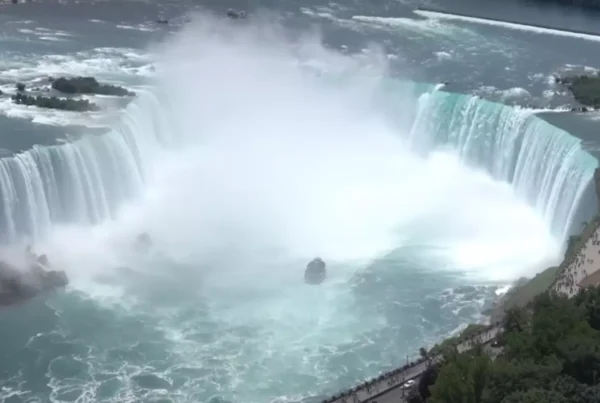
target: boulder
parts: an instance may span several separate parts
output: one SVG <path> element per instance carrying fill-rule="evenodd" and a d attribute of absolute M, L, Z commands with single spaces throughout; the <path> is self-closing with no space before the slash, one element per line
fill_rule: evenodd
<path fill-rule="evenodd" d="M 42 254 L 37 258 L 37 262 L 42 265 L 46 267 L 50 267 L 49 262 L 49 260 L 46 254 Z"/>
<path fill-rule="evenodd" d="M 46 292 L 51 292 L 68 285 L 69 283 L 68 277 L 64 271 L 50 270 L 44 270 L 41 264 L 37 262 L 33 263 L 26 272 L 22 272 L 5 262 L 0 262 L 0 306 L 8 306 L 24 302 Z"/>
<path fill-rule="evenodd" d="M 246 14 L 245 11 L 238 11 L 231 9 L 229 9 L 226 14 L 228 18 L 233 19 L 242 19 L 246 18 Z"/>
<path fill-rule="evenodd" d="M 146 232 L 144 232 L 139 234 L 136 238 L 135 243 L 135 248 L 139 251 L 147 251 L 153 246 L 153 242 L 151 236 Z"/>
<path fill-rule="evenodd" d="M 307 264 L 304 275 L 305 283 L 314 285 L 322 283 L 326 277 L 326 264 L 321 258 L 317 257 Z"/>
<path fill-rule="evenodd" d="M 45 275 L 42 276 L 41 281 L 43 291 L 50 291 L 55 290 L 58 288 L 62 288 L 66 287 L 69 283 L 68 277 L 66 272 L 58 270 L 50 270 L 48 271 L 44 271 Z"/>

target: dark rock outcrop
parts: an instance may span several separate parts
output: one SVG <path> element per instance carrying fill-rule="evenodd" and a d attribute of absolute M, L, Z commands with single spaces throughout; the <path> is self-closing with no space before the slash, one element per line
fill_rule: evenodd
<path fill-rule="evenodd" d="M 46 254 L 42 254 L 36 259 L 38 263 L 39 263 L 46 267 L 50 267 L 49 262 L 49 260 Z"/>
<path fill-rule="evenodd" d="M 246 18 L 246 14 L 245 11 L 238 11 L 231 9 L 229 9 L 226 14 L 228 18 L 233 19 L 242 19 Z"/>
<path fill-rule="evenodd" d="M 135 96 L 135 93 L 128 90 L 122 87 L 113 85 L 101 84 L 93 77 L 76 77 L 70 78 L 60 77 L 52 82 L 52 88 L 57 91 L 68 94 L 94 94 L 101 95 L 124 96 Z"/>
<path fill-rule="evenodd" d="M 326 276 L 326 264 L 321 258 L 317 257 L 310 262 L 306 267 L 304 275 L 305 283 L 310 284 L 320 284 L 325 280 Z"/>
<path fill-rule="evenodd" d="M 153 242 L 151 237 L 148 233 L 144 232 L 145 233 L 141 233 L 136 237 L 135 244 L 135 249 L 141 252 L 145 252 L 149 250 L 153 245 Z"/>
<path fill-rule="evenodd" d="M 596 168 L 594 172 L 594 178 L 595 190 L 598 202 L 598 207 L 600 211 L 600 168 Z"/>
<path fill-rule="evenodd" d="M 45 269 L 50 264 L 46 255 L 36 256 L 27 254 L 26 258 L 33 257 L 27 270 L 22 271 L 11 265 L 5 262 L 0 261 L 0 306 L 9 306 L 24 302 L 44 293 L 55 291 L 68 285 L 69 281 L 65 272 L 56 270 L 47 270 Z"/>
<path fill-rule="evenodd" d="M 95 111 L 100 109 L 96 104 L 84 99 L 79 100 L 73 99 L 67 99 L 55 97 L 33 96 L 18 93 L 12 97 L 13 102 L 17 104 L 31 106 L 35 106 L 43 108 L 82 112 L 89 111 Z"/>
<path fill-rule="evenodd" d="M 600 76 L 595 74 L 593 75 L 584 75 L 568 77 L 555 77 L 556 82 L 566 86 L 570 91 L 575 99 L 582 104 L 589 107 L 600 108 Z M 578 108 L 578 111 L 583 112 L 587 112 L 588 108 L 582 107 L 584 108 Z"/>

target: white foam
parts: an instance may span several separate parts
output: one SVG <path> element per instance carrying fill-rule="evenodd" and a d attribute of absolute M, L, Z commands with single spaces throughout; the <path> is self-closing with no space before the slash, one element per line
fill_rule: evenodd
<path fill-rule="evenodd" d="M 486 176 L 461 168 L 452 158 L 439 156 L 425 162 L 406 153 L 401 134 L 369 103 L 379 79 L 361 77 L 342 88 L 326 84 L 289 61 L 300 57 L 326 65 L 335 64 L 338 71 L 358 69 L 362 62 L 323 50 L 310 38 L 292 47 L 273 38 L 270 33 L 249 28 L 239 32 L 203 20 L 207 28 L 188 28 L 164 49 L 165 64 L 159 83 L 170 102 L 171 121 L 178 122 L 178 132 L 189 144 L 186 150 L 160 158 L 160 169 L 145 204 L 133 206 L 112 230 L 130 236 L 149 227 L 172 254 L 194 261 L 213 259 L 225 249 L 237 250 L 229 262 L 260 261 L 277 249 L 293 260 L 321 254 L 334 261 L 368 260 L 397 246 L 402 232 L 411 233 L 410 227 L 434 214 L 445 226 L 437 242 L 446 242 L 449 255 L 469 273 L 494 280 L 513 276 L 551 254 L 554 243 L 536 212 L 515 198 L 507 187 L 485 180 Z M 250 280 L 238 272 L 240 286 Z M 258 266 L 244 273 L 253 277 Z M 521 236 L 536 239 L 525 242 Z M 532 245 L 527 253 L 523 244 Z"/>
<path fill-rule="evenodd" d="M 452 54 L 450 52 L 442 51 L 438 51 L 440 52 L 435 52 L 436 57 L 441 60 L 449 60 L 453 58 Z"/>
<path fill-rule="evenodd" d="M 431 19 L 439 20 L 443 19 L 461 21 L 506 28 L 516 30 L 525 31 L 538 34 L 547 34 L 582 39 L 591 41 L 600 42 L 600 35 L 594 35 L 567 31 L 563 30 L 537 27 L 525 24 L 497 21 L 481 18 L 463 16 L 454 14 L 421 10 L 414 10 L 413 12 L 418 15 Z"/>
<path fill-rule="evenodd" d="M 33 65 L 29 62 L 14 62 L 14 67 L 8 66 L 0 72 L 0 79 L 15 81 L 15 80 L 24 81 L 30 79 L 38 79 L 42 77 L 66 75 L 73 75 L 124 78 L 128 76 L 150 76 L 152 72 L 148 57 L 143 55 L 130 48 L 98 48 L 91 51 L 79 52 L 75 54 L 57 55 L 45 55 L 37 58 Z"/>
<path fill-rule="evenodd" d="M 455 37 L 456 41 L 460 38 L 464 39 L 473 35 L 472 31 L 466 28 L 458 27 L 432 19 L 419 20 L 411 18 L 399 17 L 390 17 L 370 16 L 354 15 L 351 20 L 377 27 L 384 27 L 388 29 L 402 29 L 432 36 L 436 36 Z"/>
<path fill-rule="evenodd" d="M 463 274 L 471 281 L 489 281 L 513 276 L 559 250 L 537 213 L 514 195 L 510 188 L 462 165 L 453 153 L 439 152 L 426 159 L 411 154 L 404 145 L 412 123 L 410 114 L 389 116 L 376 101 L 381 87 L 388 81 L 386 58 L 369 51 L 355 58 L 327 50 L 314 35 L 287 42 L 285 33 L 263 21 L 240 26 L 203 16 L 177 34 L 159 50 L 162 60 L 155 83 L 161 100 L 161 116 L 140 104 L 137 114 L 123 117 L 131 136 L 152 149 L 149 126 L 168 121 L 171 134 L 182 146 L 148 153 L 137 149 L 147 170 L 146 195 L 121 210 L 115 219 L 93 228 L 79 227 L 55 228 L 52 237 L 39 245 L 59 267 L 67 269 L 75 287 L 100 300 L 139 298 L 136 310 L 155 321 L 147 325 L 160 329 L 178 366 L 209 366 L 225 380 L 217 383 L 213 374 L 181 386 L 207 400 L 211 391 L 250 402 L 267 401 L 286 373 L 307 381 L 289 382 L 289 394 L 312 393 L 340 377 L 341 365 L 327 358 L 334 354 L 342 363 L 348 355 L 361 367 L 376 364 L 358 350 L 372 350 L 373 336 L 389 325 L 380 309 L 365 312 L 352 289 L 354 276 L 371 260 L 410 241 L 421 240 L 446 263 L 428 268 L 433 271 L 449 270 Z M 158 298 L 143 300 L 143 295 L 122 291 L 128 277 L 113 269 L 125 264 L 138 274 L 158 277 L 153 286 L 176 283 Z M 317 254 L 329 262 L 329 279 L 317 288 L 302 284 L 302 268 Z M 131 240 L 141 231 L 149 231 L 160 259 L 140 256 L 131 251 Z M 397 99 L 399 110 L 411 108 L 415 100 L 409 91 Z M 191 300 L 170 305 L 164 300 L 189 291 Z M 117 279 L 116 284 L 96 279 L 107 272 Z M 197 336 L 208 327 L 212 338 L 204 341 Z M 334 77 L 314 73 L 321 68 L 341 75 Z M 127 367 L 121 371 L 129 375 L 141 371 Z M 206 306 L 208 315 L 194 310 Z M 133 395 L 129 389 L 119 397 Z"/>
<path fill-rule="evenodd" d="M 128 25 L 116 25 L 117 28 L 127 30 L 132 30 L 144 32 L 153 32 L 158 30 L 159 29 L 155 27 L 151 27 L 144 24 L 139 24 L 134 26 Z"/>

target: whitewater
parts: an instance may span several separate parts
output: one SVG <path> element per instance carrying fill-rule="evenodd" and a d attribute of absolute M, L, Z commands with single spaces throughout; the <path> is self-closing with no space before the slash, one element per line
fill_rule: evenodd
<path fill-rule="evenodd" d="M 532 275 L 559 260 L 564 240 L 587 212 L 581 206 L 597 164 L 574 137 L 536 117 L 532 110 L 512 108 L 465 95 L 447 93 L 437 86 L 397 79 L 390 70 L 386 54 L 375 46 L 357 54 L 344 54 L 323 46 L 318 34 L 291 32 L 261 18 L 239 25 L 208 15 L 195 15 L 183 29 L 148 50 L 157 72 L 133 87 L 140 96 L 111 120 L 111 131 L 102 135 L 91 134 L 66 145 L 41 146 L 0 161 L 0 224 L 7 254 L 29 240 L 69 274 L 72 283 L 66 291 L 1 314 L 3 346 L 0 350 L 0 401 L 157 402 L 285 402 L 322 397 L 405 362 L 423 345 L 430 345 L 471 322 L 486 321 L 481 312 L 505 286 L 522 275 Z M 317 288 L 303 284 L 303 267 L 316 255 L 328 262 L 328 279 Z M 155 246 L 148 253 L 135 249 L 133 240 L 140 233 L 149 233 Z"/>

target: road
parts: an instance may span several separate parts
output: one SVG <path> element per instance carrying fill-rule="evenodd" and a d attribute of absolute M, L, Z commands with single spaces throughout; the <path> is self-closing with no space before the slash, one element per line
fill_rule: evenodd
<path fill-rule="evenodd" d="M 367 402 L 378 403 L 399 403 L 404 402 L 403 395 L 403 391 L 400 387 L 406 380 L 413 379 L 417 382 L 422 373 L 427 369 L 429 363 L 425 361 L 416 364 L 405 370 L 388 376 L 380 381 L 374 383 L 367 387 L 363 387 L 351 395 L 347 393 L 330 403 L 363 403 Z M 484 344 L 489 342 L 497 336 L 501 331 L 501 327 L 494 327 L 487 331 L 462 343 L 457 346 L 458 352 L 463 352 L 468 350 L 477 344 Z M 441 361 L 442 356 L 438 355 L 431 361 L 436 362 Z"/>

